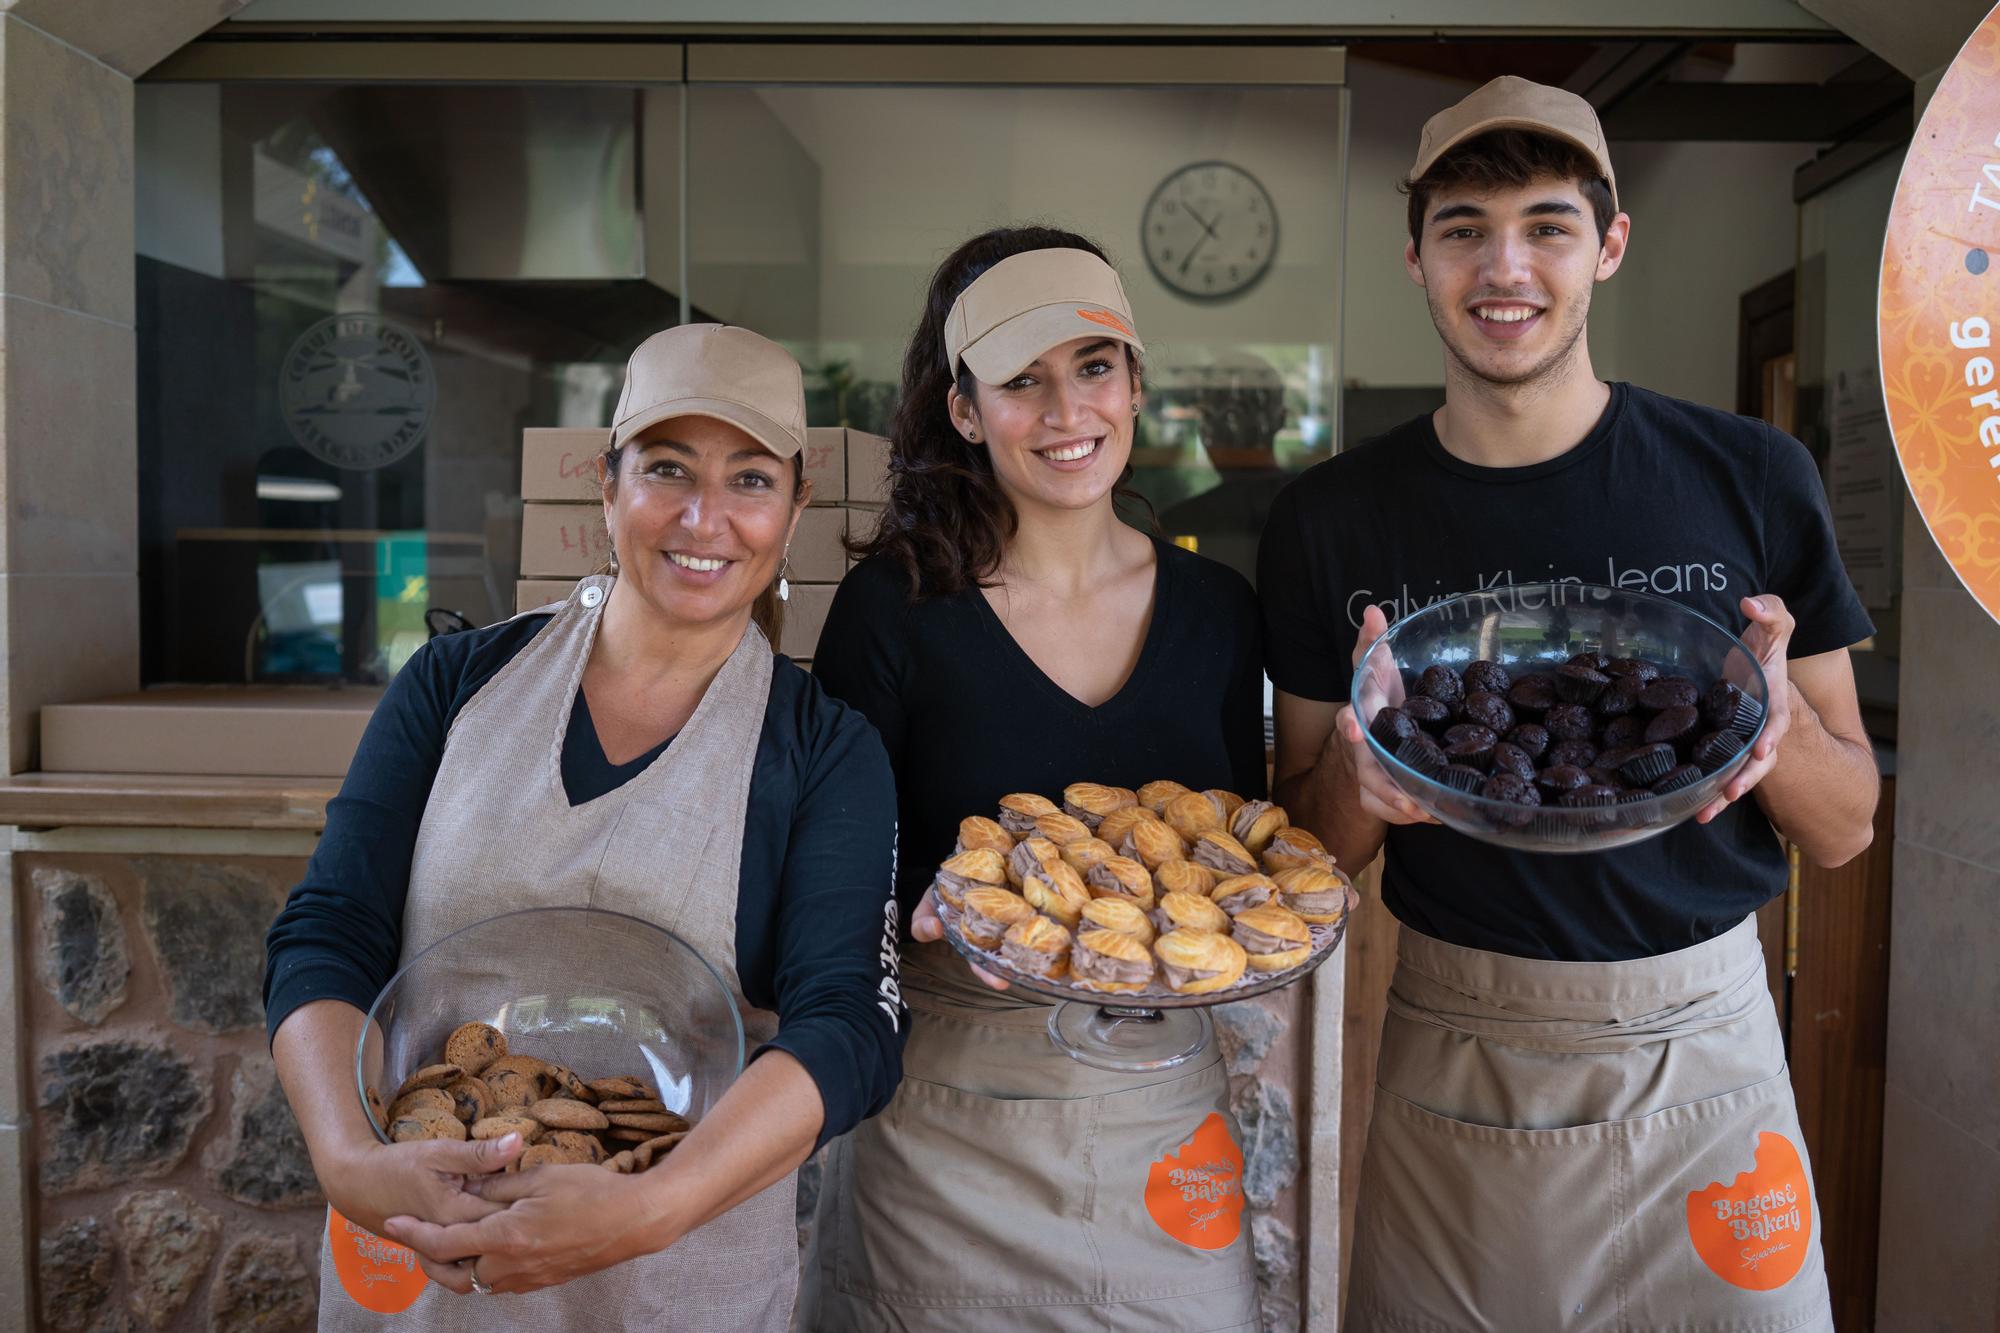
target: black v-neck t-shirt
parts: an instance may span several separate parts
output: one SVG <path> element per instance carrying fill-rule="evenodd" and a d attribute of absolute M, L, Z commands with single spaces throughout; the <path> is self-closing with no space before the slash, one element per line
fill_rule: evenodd
<path fill-rule="evenodd" d="M 1767 424 L 1618 383 L 1597 426 L 1576 446 L 1543 463 L 1515 468 L 1478 467 L 1445 451 L 1428 413 L 1310 469 L 1278 496 L 1265 530 L 1258 564 L 1269 673 L 1277 689 L 1311 700 L 1345 702 L 1352 682 L 1351 654 L 1366 606 L 1379 605 L 1391 623 L 1462 591 L 1565 579 L 1663 594 L 1740 633 L 1746 622 L 1737 602 L 1755 593 L 1779 594 L 1797 621 L 1788 656 L 1806 657 L 1848 647 L 1873 632 L 1838 556 L 1823 487 L 1806 448 Z M 1400 921 L 1436 939 L 1514 956 L 1610 962 L 1691 947 L 1735 925 L 1786 887 L 1787 865 L 1773 828 L 1753 798 L 1745 797 L 1708 825 L 1687 822 L 1644 842 L 1598 854 L 1533 854 L 1505 851 L 1435 825 L 1390 826 L 1382 884 L 1385 903 Z"/>
<path fill-rule="evenodd" d="M 1220 564 L 1156 540 L 1155 607 L 1137 663 L 1125 684 L 1105 703 L 1091 708 L 1065 692 L 1019 647 L 979 590 L 913 602 L 906 573 L 887 559 L 872 556 L 848 573 L 835 597 L 814 659 L 814 672 L 828 692 L 862 712 L 880 731 L 896 776 L 904 852 L 897 879 L 905 918 L 955 844 L 958 823 L 970 814 L 994 815 L 1000 796 L 1030 791 L 1060 802 L 1064 787 L 1084 780 L 1133 788 L 1160 778 L 1261 798 L 1266 786 L 1257 607 L 1247 580 Z"/>

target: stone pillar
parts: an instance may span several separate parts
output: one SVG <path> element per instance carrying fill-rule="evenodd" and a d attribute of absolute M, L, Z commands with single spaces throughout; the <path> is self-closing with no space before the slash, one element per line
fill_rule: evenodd
<path fill-rule="evenodd" d="M 238 8 L 244 0 L 165 0 L 136 7 L 111 0 L 16 0 L 0 7 L 0 716 L 7 773 L 34 767 L 39 708 L 46 703 L 125 691 L 138 686 L 137 497 L 134 309 L 133 78 Z M 0 1036 L 0 1308 L 0 1327 L 29 1328 L 39 1323 L 30 1275 L 39 1246 L 86 1291 L 108 1255 L 103 1229 L 80 1226 L 37 1238 L 26 1203 L 33 1188 L 24 1079 L 17 901 L 11 891 L 0 913 L 0 995 L 9 1001 Z"/>

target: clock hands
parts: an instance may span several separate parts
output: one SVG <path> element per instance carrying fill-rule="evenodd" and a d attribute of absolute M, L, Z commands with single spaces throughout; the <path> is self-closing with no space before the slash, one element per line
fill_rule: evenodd
<path fill-rule="evenodd" d="M 1204 240 L 1219 240 L 1213 225 L 1199 214 L 1194 208 L 1183 201 L 1183 208 L 1202 228 L 1205 234 L 1202 238 L 1198 238 L 1184 256 L 1179 269 L 1180 274 L 1185 276 L 1194 257 Z"/>

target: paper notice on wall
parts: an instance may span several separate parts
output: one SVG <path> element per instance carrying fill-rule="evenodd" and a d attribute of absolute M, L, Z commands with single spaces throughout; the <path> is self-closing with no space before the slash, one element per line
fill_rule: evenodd
<path fill-rule="evenodd" d="M 1831 418 L 1831 435 L 1826 484 L 1839 553 L 1851 580 L 1865 607 L 1875 611 L 1889 608 L 1900 583 L 1900 484 L 1893 443 L 1883 404 L 1878 371 L 1870 369 L 1841 371 L 1835 377 Z"/>

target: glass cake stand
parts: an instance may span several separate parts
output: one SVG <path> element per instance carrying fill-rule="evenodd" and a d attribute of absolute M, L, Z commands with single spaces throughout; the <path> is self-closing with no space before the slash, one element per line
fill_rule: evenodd
<path fill-rule="evenodd" d="M 1231 987 L 1205 994 L 1182 994 L 1157 984 L 1142 991 L 1107 994 L 1068 982 L 1047 980 L 1013 967 L 998 952 L 982 949 L 962 937 L 956 910 L 939 898 L 937 904 L 947 940 L 966 961 L 1027 993 L 1056 1002 L 1047 1022 L 1050 1040 L 1062 1053 L 1087 1066 L 1117 1072 L 1146 1072 L 1176 1067 L 1198 1056 L 1210 1040 L 1213 1024 L 1205 1011 L 1212 1006 L 1260 996 L 1302 981 L 1330 956 L 1343 940 L 1354 902 L 1351 880 L 1336 868 L 1334 872 L 1348 889 L 1350 906 L 1337 923 L 1309 925 L 1313 949 L 1306 960 L 1282 972 L 1264 973 L 1249 971 Z"/>

